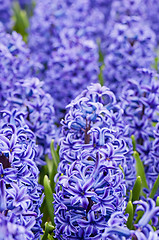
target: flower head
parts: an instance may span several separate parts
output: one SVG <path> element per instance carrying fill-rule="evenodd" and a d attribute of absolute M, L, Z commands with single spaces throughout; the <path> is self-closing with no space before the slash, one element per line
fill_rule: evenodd
<path fill-rule="evenodd" d="M 108 88 L 99 86 L 101 84 L 93 84 L 85 90 L 73 101 L 68 106 L 69 110 L 65 118 L 62 122 L 63 126 L 63 134 L 60 143 L 60 163 L 58 169 L 56 190 L 54 206 L 55 209 L 56 237 L 63 239 L 70 236 L 74 238 L 79 237 L 78 233 L 80 232 L 82 237 L 96 239 L 101 238 L 102 234 L 107 226 L 108 221 L 114 211 L 119 211 L 123 212 L 125 208 L 125 202 L 126 188 L 123 173 L 119 166 L 120 164 L 126 171 L 126 163 L 130 164 L 129 151 L 125 142 L 125 137 L 126 129 L 122 122 L 122 118 L 120 114 L 122 111 L 117 104 L 114 94 Z M 65 219 L 69 217 L 69 222 Z M 82 235 L 82 228 L 84 232 Z"/>
<path fill-rule="evenodd" d="M 42 231 L 40 226 L 41 222 L 41 215 L 39 209 L 41 202 L 40 198 L 41 194 L 41 188 L 38 183 L 38 176 L 39 172 L 35 162 L 38 155 L 38 148 L 35 142 L 35 138 L 33 134 L 25 123 L 22 114 L 18 113 L 15 111 L 11 112 L 7 111 L 2 112 L 1 111 L 0 126 L 0 153 L 1 151 L 0 160 L 0 201 L 0 220 L 5 224 L 4 231 L 0 231 L 0 234 L 4 234 L 4 239 L 8 237 L 13 238 L 17 234 L 16 238 L 14 239 L 18 239 L 19 234 L 25 238 L 23 239 L 28 239 L 28 237 L 38 239 Z"/>

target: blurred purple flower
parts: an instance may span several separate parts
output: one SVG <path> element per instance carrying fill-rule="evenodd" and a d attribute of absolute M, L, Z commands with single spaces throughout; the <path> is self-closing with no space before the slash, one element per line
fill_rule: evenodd
<path fill-rule="evenodd" d="M 12 3 L 11 1 L 13 0 L 0 0 L 0 22 L 5 26 L 3 27 L 7 30 L 10 30 L 11 26 L 11 22 L 12 8 Z"/>
<path fill-rule="evenodd" d="M 154 49 L 156 45 L 155 34 L 145 22 L 140 17 L 136 17 L 132 16 L 133 17 L 123 17 L 121 21 L 111 25 L 111 29 L 108 40 L 108 45 L 106 49 L 105 64 L 104 74 L 106 81 L 107 86 L 116 94 L 117 99 L 119 99 L 122 89 L 125 85 L 127 79 L 132 78 L 138 78 L 138 73 L 137 68 L 149 68 L 153 63 L 155 56 Z"/>

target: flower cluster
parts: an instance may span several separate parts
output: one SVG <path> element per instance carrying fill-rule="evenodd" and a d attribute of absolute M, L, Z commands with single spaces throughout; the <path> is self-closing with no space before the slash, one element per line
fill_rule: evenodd
<path fill-rule="evenodd" d="M 121 22 L 116 22 L 113 28 L 110 33 L 108 48 L 106 50 L 107 53 L 105 57 L 105 68 L 104 72 L 107 85 L 109 86 L 112 91 L 116 94 L 117 98 L 119 98 L 122 89 L 125 83 L 128 78 L 136 78 L 138 75 L 137 69 L 142 67 L 149 68 L 153 62 L 155 57 L 154 48 L 156 44 L 154 32 L 150 29 L 148 25 L 145 24 L 143 29 L 143 23 L 140 17 L 124 17 Z"/>
<path fill-rule="evenodd" d="M 41 87 L 42 85 L 38 79 L 32 77 L 38 68 L 38 64 L 34 63 L 30 58 L 30 52 L 23 41 L 21 36 L 15 32 L 11 34 L 7 34 L 4 30 L 3 26 L 1 24 L 0 39 L 1 40 L 0 47 L 0 74 L 1 72 L 0 81 L 0 108 L 2 109 L 6 108 L 10 110 L 15 107 L 19 110 L 25 112 L 25 119 L 28 125 L 34 133 L 36 135 L 37 141 L 43 148 L 43 154 L 47 154 L 51 140 L 54 136 L 54 115 L 53 100 L 51 96 L 43 91 Z"/>
<path fill-rule="evenodd" d="M 9 30 L 11 26 L 11 17 L 12 13 L 11 6 L 11 1 L 13 0 L 0 0 L 0 22 L 5 25 L 6 30 Z"/>
<path fill-rule="evenodd" d="M 0 235 L 1 239 L 19 239 L 23 239 L 38 239 L 42 231 L 41 226 L 41 214 L 39 208 L 41 204 L 40 196 L 41 194 L 41 188 L 38 183 L 38 176 L 39 172 L 35 162 L 38 156 L 38 146 L 35 144 L 34 135 L 33 133 L 24 122 L 22 113 L 14 111 L 10 112 L 6 111 L 1 112 L 0 127 L 0 224 L 0 229 L 3 228 L 3 231 L 0 231 Z"/>
<path fill-rule="evenodd" d="M 23 41 L 21 35 L 15 32 L 11 34 L 6 33 L 3 26 L 1 24 L 0 27 L 0 101 L 0 108 L 3 108 L 3 104 L 4 102 L 7 98 L 7 93 L 9 89 L 13 89 L 14 84 L 20 79 L 31 76 L 38 68 L 38 64 L 37 66 L 30 58 L 30 52 Z"/>
<path fill-rule="evenodd" d="M 89 0 L 77 0 L 76 3 L 72 4 L 70 8 L 68 8 L 67 13 L 67 17 L 66 28 L 69 29 L 69 28 L 74 29 L 75 33 L 79 36 L 83 36 L 88 38 L 94 41 L 94 42 L 99 41 L 103 41 L 105 37 L 105 31 L 102 30 L 105 28 L 106 22 L 106 17 L 104 13 L 103 14 L 94 2 L 94 6 L 91 6 L 91 1 Z M 105 3 L 106 7 L 104 8 L 108 7 L 107 3 Z"/>
<path fill-rule="evenodd" d="M 8 97 L 6 101 L 4 103 L 5 108 L 11 110 L 14 108 L 16 108 L 23 112 L 25 115 L 24 117 L 26 122 L 29 127 L 34 133 L 36 137 L 36 141 L 38 145 L 42 146 L 43 155 L 49 152 L 51 139 L 53 139 L 55 134 L 54 131 L 55 131 L 54 124 L 54 115 L 53 100 L 51 96 L 43 91 L 42 86 L 43 83 L 38 80 L 40 79 L 34 78 L 30 78 L 23 80 L 15 81 L 14 86 L 9 92 L 8 90 Z"/>
<path fill-rule="evenodd" d="M 159 2 L 156 0 L 150 0 L 146 1 L 144 0 L 144 3 L 145 1 L 147 7 L 146 12 L 146 19 L 152 29 L 155 33 L 156 34 L 157 42 L 159 42 L 159 32 L 158 23 L 159 19 L 158 15 L 159 7 Z"/>
<path fill-rule="evenodd" d="M 158 13 L 159 3 L 155 0 L 0 0 L 0 240 L 30 240 L 34 239 L 83 240 L 159 240 L 159 109 L 158 44 L 159 40 Z"/>
<path fill-rule="evenodd" d="M 121 168 L 123 168 L 125 175 L 125 179 L 129 181 L 129 176 L 127 174 L 127 166 L 131 165 L 132 171 L 129 173 L 133 175 L 132 182 L 135 177 L 133 170 L 134 163 L 130 156 L 128 148 L 126 144 L 126 128 L 122 122 L 121 114 L 121 110 L 116 103 L 115 96 L 108 88 L 99 86 L 101 84 L 93 84 L 84 91 L 69 105 L 69 111 L 63 121 L 63 137 L 61 138 L 60 155 L 61 160 L 59 165 L 57 177 L 59 177 L 56 188 L 55 203 L 55 212 L 56 234 L 57 238 L 65 239 L 69 236 L 69 239 L 78 239 L 82 236 L 86 239 L 97 239 L 101 237 L 103 232 L 107 225 L 108 220 L 114 211 L 124 212 L 125 206 L 125 202 L 124 198 L 126 191 L 124 176 Z"/>
<path fill-rule="evenodd" d="M 56 1 L 49 0 L 43 1 L 44 0 L 39 0 L 36 5 L 35 9 L 34 10 L 34 14 L 30 21 L 29 38 L 28 43 L 31 50 L 32 54 L 34 60 L 37 61 L 37 60 L 42 64 L 43 68 L 41 71 L 42 76 L 40 77 L 43 77 L 43 73 L 47 67 L 48 60 L 53 49 L 56 48 L 56 44 L 58 44 L 58 35 L 59 31 L 63 28 L 65 19 L 66 17 L 65 9 L 66 9 L 64 1 L 60 0 L 60 1 L 56 0 Z"/>
<path fill-rule="evenodd" d="M 114 0 L 112 4 L 112 6 L 110 14 L 110 20 L 113 21 L 120 22 L 124 15 L 125 16 L 140 16 L 144 17 L 146 14 L 146 5 L 144 1 L 145 0 L 131 0 L 129 1 L 125 0 L 119 1 L 121 0 Z M 142 4 L 142 9 L 141 7 Z"/>
<path fill-rule="evenodd" d="M 90 5 L 92 8 L 96 8 L 100 10 L 100 12 L 102 12 L 104 14 L 105 18 L 105 23 L 108 19 L 110 14 L 112 3 L 115 1 L 113 0 L 105 0 L 107 1 L 103 0 L 90 0 Z"/>
<path fill-rule="evenodd" d="M 84 38 L 80 38 L 74 35 L 70 37 L 72 33 L 70 32 L 61 31 L 60 38 L 60 42 L 61 40 L 60 46 L 57 50 L 52 53 L 52 58 L 49 59 L 45 82 L 44 87 L 45 91 L 50 93 L 54 99 L 56 116 L 56 120 L 59 124 L 59 119 L 63 117 L 65 110 L 65 106 L 80 93 L 81 89 L 87 86 L 88 82 L 92 83 L 97 81 L 98 69 L 98 57 L 97 48 L 93 41 Z"/>
<path fill-rule="evenodd" d="M 59 119 L 62 117 L 65 111 L 65 106 L 74 98 L 78 95 L 80 91 L 90 83 L 97 81 L 98 69 L 98 51 L 97 40 L 104 38 L 104 15 L 100 13 L 98 8 L 92 8 L 90 5 L 90 1 L 76 1 L 75 3 L 71 2 L 68 3 L 64 1 L 52 1 L 48 0 L 46 1 L 39 1 L 37 4 L 30 24 L 29 45 L 32 51 L 33 58 L 41 63 L 43 67 L 39 74 L 39 78 L 45 81 L 44 87 L 45 91 L 50 93 L 55 100 L 55 109 L 57 117 L 57 123 L 59 123 Z"/>
<path fill-rule="evenodd" d="M 153 199 L 148 198 L 147 201 L 145 200 L 136 201 L 132 204 L 137 205 L 137 212 L 140 211 L 141 215 L 138 222 L 135 225 L 135 230 L 129 230 L 126 226 L 124 221 L 126 221 L 126 217 L 122 216 L 122 213 L 113 213 L 111 217 L 108 222 L 108 225 L 103 234 L 101 239 L 104 240 L 110 239 L 114 239 L 118 240 L 122 239 L 126 240 L 126 239 L 130 240 L 134 239 L 143 240 L 151 239 L 156 240 L 159 238 L 159 230 L 155 231 L 149 223 L 152 221 L 154 226 L 158 228 L 158 221 L 159 209 L 158 205 L 156 208 L 156 204 Z"/>
<path fill-rule="evenodd" d="M 138 71 L 140 76 L 137 80 L 131 79 L 128 80 L 123 90 L 121 97 L 121 106 L 124 110 L 124 114 L 123 114 L 125 121 L 129 126 L 129 136 L 134 135 L 136 140 L 136 148 L 140 155 L 141 159 L 144 163 L 146 172 L 151 177 L 148 177 L 150 186 L 150 189 L 152 189 L 152 185 L 157 177 L 158 173 L 154 174 L 154 170 L 159 159 L 157 155 L 156 156 L 157 150 L 157 131 L 156 134 L 156 138 L 155 142 L 151 141 L 155 138 L 154 131 L 155 127 L 154 126 L 159 120 L 158 112 L 159 110 L 159 86 L 158 77 L 155 73 L 147 69 L 143 69 Z"/>
<path fill-rule="evenodd" d="M 141 151 L 141 157 L 144 162 L 146 175 L 149 186 L 149 187 L 151 190 L 159 174 L 159 124 L 157 124 L 155 128 L 153 136 L 154 140 L 152 142 L 152 140 L 148 142 L 148 141 L 142 146 L 140 146 Z M 157 197 L 159 193 L 159 189 L 157 189 L 156 193 L 155 198 Z M 144 154 L 145 152 L 145 156 Z M 146 145 L 146 148 L 145 146 Z"/>

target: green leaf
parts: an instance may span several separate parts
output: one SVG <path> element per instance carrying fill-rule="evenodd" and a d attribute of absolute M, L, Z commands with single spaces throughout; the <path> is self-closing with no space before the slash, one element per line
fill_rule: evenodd
<path fill-rule="evenodd" d="M 42 218 L 42 222 L 41 227 L 43 228 L 46 222 L 50 220 L 49 217 L 48 209 L 47 208 L 46 201 L 45 196 L 42 204 L 40 208 L 40 210 L 43 214 Z"/>
<path fill-rule="evenodd" d="M 13 19 L 14 23 L 13 30 L 14 30 L 22 35 L 24 41 L 27 42 L 27 39 L 28 35 L 27 30 L 29 26 L 29 22 L 28 17 L 26 11 L 21 9 L 19 4 L 18 2 L 14 2 L 13 7 L 13 13 L 14 11 Z"/>
<path fill-rule="evenodd" d="M 133 219 L 134 214 L 133 205 L 131 201 L 129 201 L 126 208 L 125 213 L 128 213 L 129 215 L 128 219 L 126 224 L 129 229 L 132 229 L 133 223 L 132 225 Z"/>
<path fill-rule="evenodd" d="M 47 175 L 45 175 L 44 178 L 44 189 L 45 197 L 47 208 L 52 224 L 54 225 L 54 214 L 53 203 L 54 199 L 53 198 L 53 194 L 50 184 L 50 182 Z"/>
<path fill-rule="evenodd" d="M 48 169 L 47 173 L 49 174 L 49 178 L 51 176 L 52 168 L 53 168 L 53 164 L 54 164 L 52 159 L 49 159 L 48 155 L 45 155 L 45 160 L 47 164 L 47 171 Z M 46 173 L 45 175 L 47 175 Z"/>
<path fill-rule="evenodd" d="M 155 61 L 153 66 L 156 71 L 158 72 L 158 64 L 159 58 L 157 57 L 159 56 L 155 57 Z"/>
<path fill-rule="evenodd" d="M 121 170 L 124 176 L 124 180 L 125 178 L 125 174 L 122 166 L 120 164 L 119 167 Z"/>
<path fill-rule="evenodd" d="M 101 85 L 102 87 L 104 84 L 104 82 L 103 71 L 105 67 L 104 63 L 100 68 L 100 73 L 98 75 L 99 82 Z"/>
<path fill-rule="evenodd" d="M 131 215 L 131 219 L 130 218 L 128 225 L 129 223 L 129 227 L 132 227 L 128 229 L 132 229 L 133 227 L 133 225 L 131 221 L 131 226 L 130 223 L 131 220 L 132 219 L 133 222 L 133 220 L 136 208 L 136 205 L 133 204 L 134 201 L 139 200 L 140 195 L 142 187 L 142 183 L 141 178 L 142 177 L 138 176 L 135 182 L 132 192 L 131 197 L 132 201 L 129 201 L 131 200 L 128 201 L 132 203 L 132 207 L 131 212 L 133 208 L 133 212 L 131 214 L 133 215 Z"/>
<path fill-rule="evenodd" d="M 54 140 L 52 140 L 50 145 L 52 158 L 53 160 L 54 165 L 56 169 L 57 169 L 59 161 L 59 156 L 57 152 L 57 150 L 55 150 L 54 145 Z"/>
<path fill-rule="evenodd" d="M 98 49 L 99 59 L 98 58 L 99 63 L 105 64 L 104 63 L 104 54 L 102 53 L 101 46 L 101 41 L 99 40 L 97 40 Z"/>
<path fill-rule="evenodd" d="M 136 145 L 135 136 L 133 135 L 131 136 L 133 147 L 133 151 L 136 151 Z"/>
<path fill-rule="evenodd" d="M 54 141 L 52 140 L 50 145 L 52 157 L 52 166 L 51 166 L 49 171 L 50 173 L 50 184 L 53 192 L 55 192 L 55 187 L 56 183 L 54 182 L 54 178 L 57 172 L 57 168 L 59 163 L 59 150 L 58 145 L 56 150 L 55 151 L 54 145 Z"/>
<path fill-rule="evenodd" d="M 39 178 L 38 182 L 42 185 L 43 185 L 43 182 L 44 176 L 48 174 L 48 169 L 47 165 L 46 165 L 42 166 L 42 167 L 40 171 Z"/>
<path fill-rule="evenodd" d="M 137 176 L 140 176 L 141 178 L 142 184 L 142 188 L 147 188 L 148 190 L 148 185 L 146 179 L 144 168 L 143 164 L 141 160 L 137 151 L 136 152 L 135 150 L 133 155 L 136 161 L 136 168 Z M 143 192 L 142 195 L 144 195 Z"/>
<path fill-rule="evenodd" d="M 150 198 L 154 198 L 155 195 L 159 187 L 159 174 L 154 184 L 150 194 L 149 196 Z"/>
<path fill-rule="evenodd" d="M 46 240 L 49 239 L 48 236 L 49 233 L 53 232 L 54 228 L 55 227 L 50 224 L 51 223 L 46 222 L 45 225 L 45 231 L 43 237 L 42 235 L 42 240 Z"/>
<path fill-rule="evenodd" d="M 130 190 L 130 191 L 129 195 L 130 193 L 129 197 L 129 201 L 132 201 L 132 190 Z"/>
<path fill-rule="evenodd" d="M 55 238 L 49 234 L 48 235 L 48 240 L 54 240 Z"/>
<path fill-rule="evenodd" d="M 142 177 L 138 176 L 135 182 L 132 192 L 132 202 L 139 200 L 140 195 L 142 188 L 142 183 L 141 178 Z M 135 213 L 136 205 L 134 205 L 134 209 L 135 207 L 134 211 Z"/>
<path fill-rule="evenodd" d="M 156 206 L 159 206 L 159 195 L 156 200 Z"/>

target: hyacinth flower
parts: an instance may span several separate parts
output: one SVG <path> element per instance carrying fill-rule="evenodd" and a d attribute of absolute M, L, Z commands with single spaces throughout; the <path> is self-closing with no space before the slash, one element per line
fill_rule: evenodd
<path fill-rule="evenodd" d="M 128 1 L 124 0 L 120 1 L 121 0 L 113 0 L 113 1 L 110 14 L 110 21 L 113 20 L 111 21 L 119 22 L 122 18 L 124 16 L 142 16 L 140 17 L 144 18 L 146 14 L 146 5 L 144 1 L 145 0 L 132 0 Z M 142 9 L 141 7 L 142 4 Z"/>
<path fill-rule="evenodd" d="M 83 36 L 94 41 L 95 42 L 99 41 L 103 41 L 106 36 L 105 35 L 105 31 L 103 31 L 106 25 L 106 19 L 107 11 L 109 12 L 109 3 L 105 3 L 105 9 L 107 9 L 108 10 L 104 11 L 104 7 L 102 12 L 101 9 L 98 4 L 99 3 L 94 3 L 89 0 L 78 0 L 75 2 L 68 8 L 67 13 L 67 19 L 66 26 L 64 26 L 68 29 L 74 29 L 74 30 L 78 36 Z"/>
<path fill-rule="evenodd" d="M 159 207 L 158 207 L 153 199 L 148 198 L 146 202 L 146 200 L 135 201 L 134 203 L 135 205 L 138 204 L 137 207 L 136 212 L 140 211 L 143 213 L 137 224 L 134 224 L 135 228 L 135 230 L 131 230 L 131 234 L 134 240 L 135 239 L 144 240 L 148 239 L 157 240 L 159 237 L 158 224 L 159 224 L 158 220 L 159 212 Z M 153 230 L 155 229 L 151 227 L 153 226 L 156 227 L 157 231 Z M 150 219 L 152 223 L 150 225 Z"/>
<path fill-rule="evenodd" d="M 32 130 L 36 137 L 36 141 L 38 145 L 42 147 L 42 155 L 49 153 L 51 140 L 55 137 L 54 118 L 55 118 L 54 113 L 53 101 L 52 97 L 44 92 L 42 88 L 43 82 L 40 82 L 38 78 L 27 78 L 27 79 L 15 81 L 14 86 L 8 93 L 8 97 L 4 104 L 5 108 L 11 110 L 14 108 L 21 110 L 24 114 L 25 121 L 31 130 Z"/>
<path fill-rule="evenodd" d="M 158 16 L 159 6 L 159 2 L 156 0 L 150 0 L 146 1 L 144 0 L 144 3 L 145 1 L 147 7 L 146 10 L 145 22 L 146 20 L 149 24 L 151 28 L 155 33 L 156 34 L 157 42 L 159 42 L 159 35 L 158 22 L 159 18 Z"/>
<path fill-rule="evenodd" d="M 125 206 L 126 187 L 122 167 L 125 172 L 125 177 L 129 183 L 127 173 L 127 169 L 126 165 L 134 165 L 129 153 L 128 147 L 129 143 L 126 139 L 126 128 L 122 121 L 121 113 L 122 109 L 118 107 L 114 94 L 108 88 L 99 86 L 101 84 L 93 84 L 85 90 L 74 100 L 68 106 L 69 110 L 62 122 L 63 126 L 63 131 L 60 143 L 60 161 L 58 169 L 56 190 L 54 206 L 55 210 L 55 221 L 56 227 L 55 234 L 58 239 L 100 239 L 104 230 L 108 226 L 108 221 L 114 211 L 124 212 Z"/>
<path fill-rule="evenodd" d="M 132 239 L 131 236 L 131 231 L 127 228 L 126 224 L 127 218 L 122 212 L 113 212 L 109 220 L 108 221 L 107 227 L 105 229 L 102 235 L 102 240 L 109 240 L 107 239 L 114 240 L 121 240 Z"/>
<path fill-rule="evenodd" d="M 36 165 L 36 160 L 38 157 L 38 147 L 35 143 L 35 138 L 33 133 L 24 122 L 22 113 L 14 111 L 10 112 L 6 111 L 1 112 L 0 127 L 0 224 L 0 229 L 4 231 L 0 231 L 0 235 L 1 239 L 22 239 L 22 237 L 25 239 L 39 239 L 41 232 L 42 234 L 41 223 L 41 218 L 42 216 L 39 209 L 41 202 L 40 195 L 41 197 L 41 188 L 38 182 L 38 177 L 39 171 Z"/>
<path fill-rule="evenodd" d="M 88 85 L 88 82 L 97 82 L 97 76 L 99 71 L 98 64 L 98 51 L 96 46 L 93 41 L 78 37 L 78 36 L 71 33 L 73 32 L 65 29 L 60 33 L 60 42 L 61 40 L 60 46 L 57 50 L 52 53 L 52 57 L 48 62 L 48 69 L 46 75 L 44 87 L 45 91 L 49 93 L 54 99 L 54 103 L 57 123 L 59 124 L 60 118 L 64 117 L 65 109 L 66 105 L 79 94 L 82 89 Z"/>
<path fill-rule="evenodd" d="M 159 106 L 158 104 L 159 100 L 159 89 L 158 76 L 150 70 L 143 69 L 138 71 L 140 76 L 136 79 L 129 79 L 126 84 L 121 95 L 121 106 L 124 110 L 123 116 L 126 122 L 129 126 L 129 136 L 134 135 L 136 140 L 136 148 L 140 155 L 140 157 L 144 164 L 146 173 L 148 180 L 148 184 L 151 190 L 158 175 L 157 168 L 158 157 L 157 152 L 158 138 L 157 135 L 158 128 L 156 125 L 156 134 L 154 125 L 158 122 L 159 118 L 158 114 Z M 155 142 L 153 140 L 156 138 Z"/>
<path fill-rule="evenodd" d="M 6 30 L 10 30 L 11 26 L 11 22 L 12 8 L 12 3 L 11 1 L 13 0 L 1 0 L 0 3 L 0 21 L 4 26 L 4 27 Z"/>
<path fill-rule="evenodd" d="M 80 235 L 83 229 L 83 234 L 86 238 L 95 239 L 100 238 L 102 233 L 107 225 L 107 220 L 111 217 L 112 212 L 117 211 L 124 211 L 125 207 L 124 201 L 124 197 L 126 193 L 125 184 L 122 171 L 118 167 L 112 166 L 114 164 L 101 161 L 100 157 L 99 152 L 96 151 L 96 160 L 93 154 L 89 154 L 89 160 L 82 162 L 82 159 L 76 160 L 69 166 L 67 166 L 68 170 L 67 170 L 65 175 L 60 176 L 56 187 L 56 193 L 54 205 L 55 213 L 55 222 L 56 226 L 55 235 L 58 239 L 81 239 Z"/>
<path fill-rule="evenodd" d="M 155 49 L 156 43 L 155 34 L 145 22 L 143 22 L 142 18 L 137 16 L 123 16 L 120 22 L 116 22 L 115 24 L 111 25 L 111 31 L 110 31 L 106 50 L 105 63 L 104 75 L 107 86 L 116 94 L 117 99 L 118 99 L 127 79 L 130 78 L 134 78 L 138 77 L 138 73 L 137 69 L 142 67 L 149 68 L 153 63 L 155 56 L 154 47 Z M 144 28 L 142 27 L 144 23 Z"/>
<path fill-rule="evenodd" d="M 148 149 L 147 153 L 146 151 L 146 156 L 144 160 L 146 169 L 146 174 L 150 188 L 151 190 L 153 187 L 153 186 L 158 178 L 159 174 L 159 124 L 157 124 L 154 131 L 154 139 L 151 144 L 151 142 L 148 143 L 147 141 Z M 157 188 L 157 194 L 156 192 L 155 197 L 159 194 L 159 190 Z M 143 156 L 144 155 L 141 151 L 141 156 Z M 145 151 L 145 149 L 141 147 L 142 150 Z M 147 147 L 146 149 L 147 150 Z"/>
<path fill-rule="evenodd" d="M 29 48 L 31 49 L 33 60 L 41 63 L 43 68 L 41 70 L 39 75 L 42 79 L 44 76 L 45 70 L 47 69 L 48 59 L 49 59 L 53 49 L 55 48 L 56 50 L 56 46 L 58 43 L 58 35 L 60 30 L 64 27 L 64 23 L 66 16 L 66 10 L 67 8 L 65 2 L 62 0 L 58 1 L 46 0 L 48 1 L 39 0 L 36 5 L 35 10 L 34 8 L 34 13 L 30 20 L 29 36 L 28 41 Z"/>
<path fill-rule="evenodd" d="M 119 240 L 117 239 L 127 240 L 125 239 L 134 240 L 157 240 L 159 236 L 159 231 L 154 228 L 158 228 L 158 221 L 159 209 L 158 205 L 156 208 L 156 204 L 153 199 L 148 198 L 147 200 L 142 200 L 133 202 L 134 205 L 138 205 L 136 211 L 139 212 L 140 210 L 140 217 L 137 223 L 134 223 L 134 229 L 132 230 L 128 229 L 126 225 L 127 218 L 126 216 L 122 216 L 122 212 L 116 213 L 116 212 L 111 215 L 111 217 L 108 222 L 108 226 L 105 230 L 103 234 L 101 239 L 103 240 L 110 239 L 115 240 L 113 239 Z M 150 221 L 152 222 L 150 226 Z M 136 217 L 134 220 L 136 221 Z"/>
<path fill-rule="evenodd" d="M 112 0 L 105 0 L 107 1 L 103 0 L 90 0 L 90 6 L 93 8 L 97 8 L 104 14 L 105 18 L 105 22 L 107 21 L 110 15 L 111 7 L 114 0 L 110 1 Z"/>
<path fill-rule="evenodd" d="M 60 149 L 61 164 L 59 167 L 63 173 L 63 158 L 65 163 L 70 163 L 74 161 L 74 159 L 78 158 L 80 151 L 87 152 L 87 149 L 93 151 L 99 148 L 99 150 L 103 151 L 103 159 L 105 156 L 105 150 L 102 150 L 105 141 L 104 137 L 106 133 L 109 135 L 109 129 L 115 132 L 110 132 L 110 137 L 108 137 L 108 141 L 113 138 L 112 134 L 114 134 L 117 139 L 122 138 L 119 142 L 117 141 L 116 143 L 121 150 L 117 151 L 113 149 L 112 145 L 107 145 L 107 158 L 115 161 L 118 158 L 118 164 L 121 164 L 124 169 L 125 175 L 127 181 L 127 185 L 132 185 L 134 181 L 135 177 L 134 160 L 131 155 L 132 153 L 132 145 L 131 141 L 128 137 L 128 131 L 127 127 L 124 123 L 122 118 L 123 110 L 119 106 L 116 101 L 115 96 L 107 87 L 103 87 L 99 84 L 92 84 L 88 89 L 84 90 L 77 98 L 70 103 L 67 107 L 69 111 L 66 115 L 64 120 L 62 120 L 62 143 Z M 126 158 L 127 166 L 124 165 L 123 154 Z M 96 138 L 100 138 L 100 143 L 96 144 Z M 90 130 L 92 138 L 90 143 L 90 136 L 88 133 Z M 126 150 L 125 141 L 130 150 Z M 91 131 L 92 127 L 96 128 Z M 115 157 L 114 154 L 117 155 L 118 157 Z M 125 151 L 121 149 L 125 149 Z"/>
<path fill-rule="evenodd" d="M 35 67 L 39 64 L 33 62 L 30 57 L 30 52 L 26 45 L 22 40 L 22 36 L 14 31 L 10 34 L 6 33 L 3 26 L 0 23 L 0 108 L 3 109 L 3 104 L 4 102 L 7 98 L 7 94 L 10 89 L 13 89 L 15 82 L 16 82 L 20 79 L 24 79 L 26 77 L 30 77 L 34 73 L 35 73 L 38 68 Z"/>
<path fill-rule="evenodd" d="M 70 2 L 61 0 L 59 1 L 55 1 L 49 0 L 45 1 L 39 0 L 34 10 L 34 14 L 30 21 L 29 35 L 29 39 L 28 43 L 31 50 L 33 59 L 34 59 L 42 64 L 43 68 L 39 73 L 39 77 L 45 80 L 45 74 L 47 71 L 48 66 L 48 62 L 54 59 L 54 53 L 56 56 L 56 50 L 59 55 L 62 47 L 66 48 L 66 44 L 68 45 L 68 52 L 71 51 L 70 46 L 72 45 L 70 37 L 75 41 L 85 42 L 84 39 L 97 43 L 97 41 L 103 40 L 105 36 L 103 31 L 105 24 L 104 16 L 98 8 L 92 8 L 90 5 L 90 1 L 83 1 L 79 0 L 75 2 Z M 63 41 L 66 41 L 66 36 L 62 32 L 69 32 L 69 37 L 70 43 L 68 39 L 65 45 Z M 81 51 L 85 52 L 85 43 Z M 87 68 L 89 68 L 89 60 L 86 64 Z M 67 64 L 70 65 L 69 58 Z M 79 39 L 82 37 L 81 41 Z M 80 59 L 82 58 L 80 55 Z M 90 48 L 90 46 L 87 47 Z M 98 48 L 97 51 L 98 54 Z M 67 59 L 64 60 L 67 61 Z"/>

